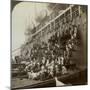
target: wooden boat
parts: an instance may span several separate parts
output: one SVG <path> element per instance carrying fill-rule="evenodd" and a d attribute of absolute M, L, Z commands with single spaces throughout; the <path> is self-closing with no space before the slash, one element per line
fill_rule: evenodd
<path fill-rule="evenodd" d="M 62 82 L 67 86 L 74 85 L 87 85 L 87 69 L 83 69 L 83 70 L 78 71 L 67 74 L 62 76 L 58 77 L 58 80 Z M 55 87 L 56 86 L 56 82 L 54 78 L 52 79 L 43 81 L 39 81 L 39 83 L 37 82 L 36 84 L 26 85 L 18 87 L 12 87 L 12 90 L 21 89 L 25 89 L 36 88 L 40 88 L 51 87 Z"/>

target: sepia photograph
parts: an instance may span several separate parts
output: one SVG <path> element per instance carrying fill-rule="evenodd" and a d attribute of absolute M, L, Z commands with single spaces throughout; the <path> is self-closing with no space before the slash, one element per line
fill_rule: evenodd
<path fill-rule="evenodd" d="M 84 85 L 88 85 L 88 79 L 87 81 L 88 75 L 87 77 L 88 71 L 87 49 L 88 31 L 88 5 L 71 4 L 67 3 L 57 3 L 29 1 L 25 1 L 21 0 L 20 1 L 16 0 L 11 0 L 11 12 L 10 10 L 11 16 L 11 90 L 24 89 L 38 88 L 55 87 Z"/>

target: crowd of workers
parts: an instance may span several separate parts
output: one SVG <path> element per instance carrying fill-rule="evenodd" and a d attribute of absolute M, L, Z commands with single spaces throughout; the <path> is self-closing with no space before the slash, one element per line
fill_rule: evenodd
<path fill-rule="evenodd" d="M 64 27 L 62 31 L 63 31 L 62 35 L 60 35 L 60 31 L 58 28 L 58 31 L 53 34 L 50 38 L 47 43 L 43 41 L 41 43 L 37 43 L 33 44 L 33 48 L 31 49 L 30 58 L 30 62 L 25 68 L 25 72 L 26 70 L 29 79 L 41 80 L 45 80 L 49 78 L 53 78 L 55 76 L 59 76 L 65 74 L 67 74 L 69 70 L 71 70 L 77 67 L 74 66 L 76 66 L 76 62 L 72 60 L 72 53 L 77 45 L 78 41 L 78 35 L 79 31 L 78 30 L 78 26 L 72 23 L 66 22 L 64 25 Z M 73 20 L 72 21 L 73 23 Z"/>

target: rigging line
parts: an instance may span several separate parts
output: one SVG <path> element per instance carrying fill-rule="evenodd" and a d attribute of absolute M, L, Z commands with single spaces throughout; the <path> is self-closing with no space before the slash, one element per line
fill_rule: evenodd
<path fill-rule="evenodd" d="M 14 52 L 20 49 L 22 47 L 18 47 L 20 48 L 17 48 L 11 51 Z"/>

